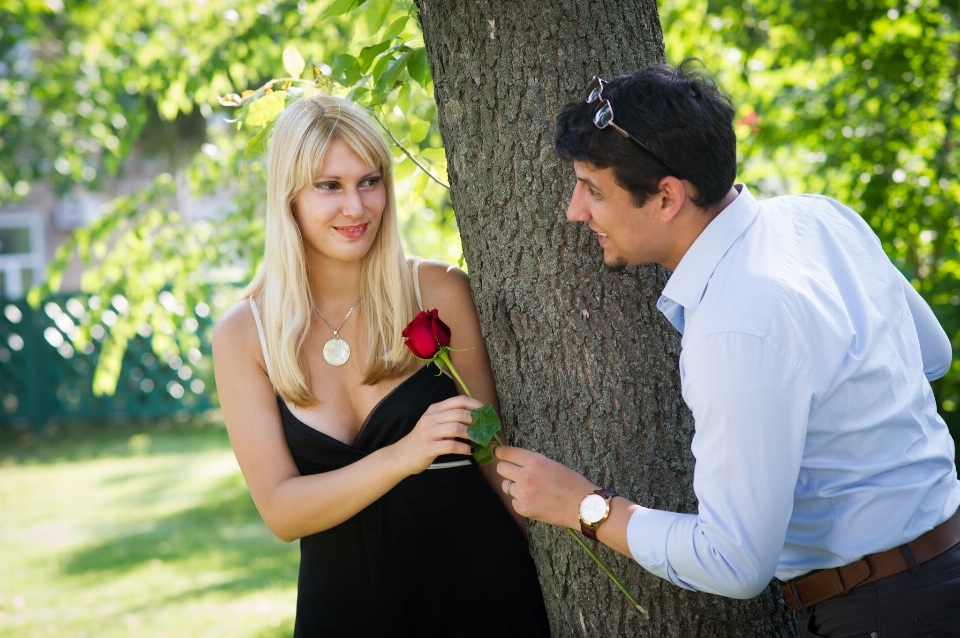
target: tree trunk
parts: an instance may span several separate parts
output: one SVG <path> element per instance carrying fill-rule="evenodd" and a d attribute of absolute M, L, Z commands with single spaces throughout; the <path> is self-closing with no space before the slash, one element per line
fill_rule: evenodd
<path fill-rule="evenodd" d="M 491 3 L 475 0 L 417 0 L 438 103 L 440 128 L 447 153 L 451 195 L 508 431 L 513 442 L 551 457 L 641 504 L 672 511 L 695 512 L 696 500 L 692 490 L 692 417 L 680 397 L 677 364 L 679 336 L 654 305 L 669 274 L 660 267 L 643 267 L 615 274 L 603 268 L 600 249 L 585 225 L 568 223 L 563 216 L 573 185 L 572 169 L 556 161 L 552 145 L 555 116 L 566 101 L 580 98 L 591 75 L 613 76 L 663 59 L 662 33 L 654 0 L 531 0 Z M 633 561 L 604 548 L 598 553 L 649 611 L 649 618 L 638 614 L 564 530 L 532 522 L 529 534 L 555 636 L 671 636 L 715 638 L 719 636 L 795 636 L 795 618 L 774 583 L 758 598 L 745 602 L 685 591 L 646 572 Z"/>

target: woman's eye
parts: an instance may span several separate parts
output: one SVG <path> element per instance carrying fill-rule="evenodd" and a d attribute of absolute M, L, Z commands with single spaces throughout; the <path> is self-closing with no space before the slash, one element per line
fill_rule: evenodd
<path fill-rule="evenodd" d="M 337 182 L 321 182 L 314 184 L 314 189 L 321 191 L 327 191 L 338 190 L 340 186 Z"/>
<path fill-rule="evenodd" d="M 368 188 L 374 187 L 381 182 L 382 178 L 381 176 L 371 177 L 366 179 L 361 182 L 360 186 Z"/>

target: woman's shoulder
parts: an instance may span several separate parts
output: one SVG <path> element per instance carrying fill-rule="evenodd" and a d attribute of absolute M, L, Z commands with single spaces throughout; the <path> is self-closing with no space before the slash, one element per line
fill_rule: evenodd
<path fill-rule="evenodd" d="M 469 281 L 467 274 L 456 266 L 437 261 L 415 258 L 408 258 L 408 261 L 419 260 L 419 277 L 421 290 L 440 293 L 444 295 L 453 294 L 470 294 Z"/>
<path fill-rule="evenodd" d="M 415 261 L 419 263 L 419 277 L 422 284 L 427 284 L 437 286 L 446 286 L 457 287 L 469 285 L 468 277 L 466 273 L 458 267 L 438 261 L 423 259 L 416 257 L 408 257 L 408 264 L 412 265 Z"/>
<path fill-rule="evenodd" d="M 468 276 L 464 271 L 457 267 L 437 261 L 421 260 L 419 268 L 419 277 L 424 309 L 436 308 L 448 314 L 469 311 L 475 312 Z"/>
<path fill-rule="evenodd" d="M 257 332 L 256 321 L 254 317 L 249 298 L 243 298 L 226 311 L 216 323 L 213 331 L 214 349 L 218 343 L 234 346 L 247 342 L 251 339 L 257 339 Z"/>

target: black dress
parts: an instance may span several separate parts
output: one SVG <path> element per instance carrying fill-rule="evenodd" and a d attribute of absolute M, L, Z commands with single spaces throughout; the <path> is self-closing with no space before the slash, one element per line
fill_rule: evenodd
<path fill-rule="evenodd" d="M 474 463 L 460 467 L 428 470 L 406 478 L 374 503 L 336 527 L 302 538 L 295 638 L 340 637 L 407 637 L 492 638 L 549 636 L 549 627 L 537 575 L 522 534 Z M 430 364 L 412 375 L 383 399 L 369 415 L 351 446 L 305 425 L 278 399 L 287 443 L 302 476 L 339 469 L 380 448 L 396 442 L 411 431 L 428 406 L 457 394 L 453 381 Z M 463 460 L 463 455 L 440 456 L 435 462 Z"/>

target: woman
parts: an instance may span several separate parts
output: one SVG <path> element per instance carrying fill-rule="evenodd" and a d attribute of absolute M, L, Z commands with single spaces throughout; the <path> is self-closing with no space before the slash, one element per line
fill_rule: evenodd
<path fill-rule="evenodd" d="M 269 151 L 264 263 L 242 300 L 223 317 L 214 331 L 214 359 L 218 391 L 229 436 L 255 504 L 271 531 L 284 541 L 302 539 L 295 636 L 546 636 L 548 627 L 539 586 L 521 529 L 524 520 L 511 518 L 493 464 L 480 467 L 470 461 L 466 432 L 471 410 L 496 399 L 494 383 L 466 277 L 461 271 L 439 264 L 407 260 L 402 251 L 396 218 L 390 152 L 369 116 L 351 102 L 319 94 L 293 102 L 276 120 Z M 422 308 L 436 308 L 452 331 L 453 363 L 477 399 L 462 397 L 451 379 L 414 358 L 404 346 L 400 332 Z"/>

